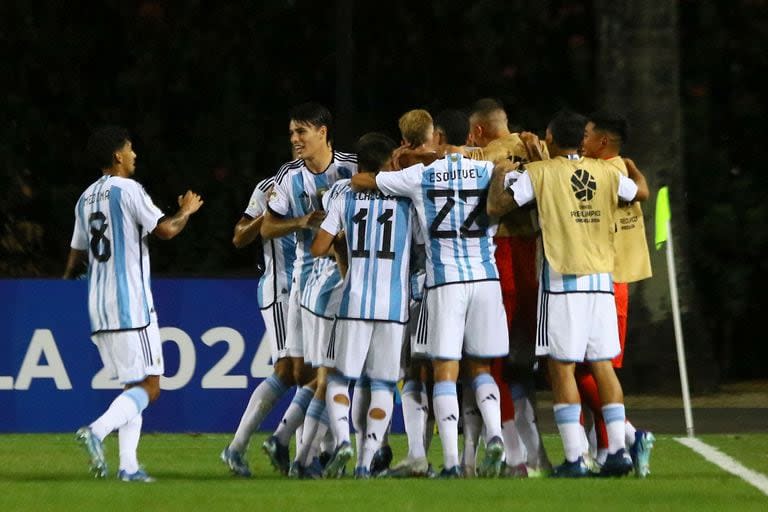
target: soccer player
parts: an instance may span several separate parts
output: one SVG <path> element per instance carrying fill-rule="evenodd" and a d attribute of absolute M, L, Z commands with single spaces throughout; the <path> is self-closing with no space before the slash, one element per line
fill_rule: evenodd
<path fill-rule="evenodd" d="M 328 213 L 313 243 L 312 252 L 317 257 L 328 253 L 336 236 L 342 233 L 346 243 L 349 266 L 343 285 L 344 291 L 327 354 L 335 369 L 329 374 L 326 401 L 337 446 L 333 458 L 326 467 L 326 476 L 339 476 L 352 454 L 349 429 L 349 383 L 364 376 L 370 381 L 370 397 L 364 429 L 357 434 L 364 436 L 363 453 L 355 470 L 356 477 L 365 478 L 369 475 L 374 455 L 380 447 L 391 418 L 395 386 L 399 376 L 401 350 L 409 312 L 409 263 L 414 213 L 411 201 L 403 197 L 386 196 L 379 192 L 354 192 L 347 186 L 331 198 Z M 361 137 L 356 145 L 360 171 L 375 172 L 391 166 L 391 155 L 396 146 L 390 138 L 378 133 L 370 133 Z"/>
<path fill-rule="evenodd" d="M 652 275 L 642 210 L 639 202 L 621 203 L 616 216 L 615 244 L 616 252 L 613 276 L 621 352 L 612 360 L 614 368 L 622 368 L 627 328 L 628 296 L 628 283 L 647 279 Z M 622 144 L 626 141 L 628 129 L 626 119 L 621 115 L 606 111 L 599 111 L 589 115 L 582 142 L 582 154 L 586 157 L 603 159 L 616 165 L 623 174 L 627 176 L 627 168 L 620 154 Z M 576 378 L 583 401 L 591 406 L 598 446 L 597 463 L 603 463 L 607 449 L 607 433 L 600 409 L 601 405 L 594 378 L 587 367 L 579 365 L 576 370 Z M 655 439 L 651 432 L 636 429 L 628 420 L 625 424 L 626 442 L 633 460 L 636 476 L 643 478 L 649 474 L 650 453 Z"/>
<path fill-rule="evenodd" d="M 509 212 L 500 218 L 495 240 L 497 261 L 510 341 L 510 358 L 494 360 L 493 375 L 500 387 L 502 421 L 506 451 L 506 473 L 512 476 L 526 477 L 529 467 L 534 471 L 548 470 L 551 466 L 542 443 L 535 416 L 535 389 L 533 371 L 535 360 L 535 347 L 536 303 L 538 284 L 536 263 L 539 237 L 534 208 L 525 208 Z M 548 157 L 546 146 L 537 143 L 527 145 L 523 134 L 509 132 L 507 112 L 499 102 L 489 97 L 477 101 L 471 109 L 469 127 L 469 140 L 481 148 L 478 156 L 496 162 L 507 160 L 526 162 Z"/>
<path fill-rule="evenodd" d="M 313 231 L 317 229 L 325 216 L 322 210 L 321 196 L 339 179 L 350 178 L 357 170 L 356 155 L 333 150 L 332 117 L 327 108 L 316 103 L 304 103 L 291 110 L 289 127 L 290 141 L 298 159 L 283 165 L 276 176 L 261 228 L 261 236 L 267 240 L 295 233 L 297 241 L 292 283 L 288 300 L 288 313 L 286 323 L 286 353 L 290 360 L 294 381 L 300 387 L 275 433 L 263 444 L 263 448 L 276 468 L 287 475 L 289 467 L 288 442 L 293 434 L 303 423 L 314 397 L 315 403 L 311 408 L 310 421 L 321 421 L 325 403 L 315 395 L 315 374 L 310 363 L 305 366 L 305 356 L 318 352 L 310 345 L 316 341 L 302 321 L 301 299 L 312 274 L 314 260 L 310 253 Z"/>
<path fill-rule="evenodd" d="M 555 418 L 564 446 L 565 462 L 552 472 L 555 477 L 582 477 L 590 474 L 581 455 L 583 428 L 580 423 L 581 403 L 574 375 L 575 363 L 588 361 L 597 382 L 609 439 L 608 457 L 601 470 L 602 475 L 623 475 L 632 470 L 632 462 L 625 450 L 623 393 L 610 360 L 619 353 L 618 331 L 611 273 L 614 266 L 613 232 L 615 211 L 619 201 L 645 200 L 648 196 L 647 184 L 640 171 L 631 168 L 628 179 L 608 162 L 580 157 L 578 153 L 586 122 L 585 117 L 563 110 L 548 125 L 546 141 L 553 159 L 527 164 L 524 172 L 509 172 L 511 164 L 496 166 L 488 197 L 488 215 L 499 216 L 535 200 L 543 233 L 544 257 L 539 299 L 536 355 L 549 355 L 548 368 L 553 389 Z"/>
<path fill-rule="evenodd" d="M 220 458 L 234 474 L 247 477 L 251 475 L 245 455 L 251 436 L 284 393 L 295 384 L 285 345 L 285 320 L 288 310 L 287 304 L 295 255 L 295 234 L 265 241 L 261 238 L 260 231 L 268 196 L 274 184 L 274 176 L 259 182 L 254 189 L 245 212 L 234 228 L 233 244 L 239 249 L 255 242 L 258 246 L 257 268 L 261 274 L 258 286 L 258 302 L 264 322 L 274 368 L 274 373 L 267 378 L 253 391 L 231 443 L 220 453 Z"/>
<path fill-rule="evenodd" d="M 105 478 L 108 473 L 102 442 L 107 435 L 118 430 L 120 465 L 117 476 L 121 481 L 154 481 L 138 463 L 136 452 L 141 433 L 143 410 L 160 395 L 160 378 L 164 369 L 160 337 L 150 284 L 150 266 L 148 248 L 149 233 L 163 240 L 172 239 L 183 230 L 189 219 L 204 203 L 198 194 L 190 191 L 178 197 L 179 211 L 173 216 L 164 216 L 139 183 L 133 179 L 136 157 L 128 132 L 121 127 L 107 126 L 96 131 L 88 138 L 87 151 L 103 175 L 85 190 L 76 204 L 74 231 L 64 277 L 72 280 L 87 261 L 88 269 L 88 306 L 92 335 L 105 368 L 124 385 L 124 390 L 98 419 L 77 431 L 76 438 L 89 454 L 91 472 L 98 478 Z"/>
<path fill-rule="evenodd" d="M 498 475 L 504 450 L 498 401 L 499 389 L 490 373 L 490 358 L 506 356 L 508 349 L 508 340 L 492 237 L 495 229 L 485 213 L 484 200 L 492 170 L 492 163 L 472 160 L 457 154 L 450 154 L 428 166 L 417 164 L 400 171 L 352 177 L 352 188 L 358 191 L 379 189 L 384 194 L 408 197 L 413 201 L 422 231 L 427 239 L 427 271 L 425 304 L 427 324 L 426 339 L 433 362 L 434 387 L 433 404 L 443 449 L 444 465 L 441 476 L 448 478 L 461 476 L 458 448 L 458 421 L 459 409 L 456 383 L 459 372 L 459 361 L 465 356 L 469 373 L 486 430 L 486 454 L 483 465 L 488 475 Z"/>
<path fill-rule="evenodd" d="M 446 109 L 438 113 L 434 119 L 434 132 L 431 146 L 435 148 L 446 145 L 457 146 L 464 146 L 467 142 L 469 130 L 469 118 L 466 113 L 458 109 Z"/>

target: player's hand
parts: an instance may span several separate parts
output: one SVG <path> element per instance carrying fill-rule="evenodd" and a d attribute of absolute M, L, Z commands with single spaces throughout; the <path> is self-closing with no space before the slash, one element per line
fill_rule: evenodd
<path fill-rule="evenodd" d="M 200 195 L 189 190 L 182 196 L 178 196 L 178 203 L 180 210 L 187 214 L 192 214 L 199 210 L 204 202 Z"/>
<path fill-rule="evenodd" d="M 540 140 L 538 136 L 532 132 L 524 131 L 519 134 L 520 138 L 524 144 L 528 145 L 539 146 L 540 144 Z"/>
<path fill-rule="evenodd" d="M 306 229 L 318 229 L 325 218 L 326 217 L 326 213 L 322 211 L 313 211 L 303 217 L 302 226 Z"/>
<path fill-rule="evenodd" d="M 393 165 L 393 170 L 401 170 L 403 167 L 401 159 L 405 154 L 411 151 L 411 149 L 409 145 L 404 144 L 397 148 L 393 151 L 391 160 Z"/>
<path fill-rule="evenodd" d="M 493 172 L 496 173 L 506 174 L 514 170 L 518 170 L 520 166 L 520 162 L 514 162 L 510 160 L 503 160 L 496 164 Z"/>

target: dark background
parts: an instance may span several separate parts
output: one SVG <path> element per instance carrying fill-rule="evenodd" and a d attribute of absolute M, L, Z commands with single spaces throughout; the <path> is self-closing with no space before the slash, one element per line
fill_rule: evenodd
<path fill-rule="evenodd" d="M 602 95 L 607 93 L 598 56 L 606 37 L 599 0 L 378 2 L 286 0 L 176 1 L 33 2 L 5 0 L 0 4 L 0 90 L 4 91 L 0 129 L 0 277 L 61 276 L 67 254 L 77 197 L 100 173 L 86 165 L 82 151 L 90 130 L 106 122 L 124 125 L 132 132 L 137 155 L 137 177 L 164 211 L 175 212 L 175 197 L 190 188 L 202 194 L 206 204 L 174 242 L 153 244 L 153 272 L 165 276 L 250 276 L 253 252 L 231 246 L 232 231 L 258 179 L 273 174 L 290 157 L 287 112 L 291 106 L 310 99 L 326 104 L 336 115 L 336 148 L 350 151 L 357 136 L 374 129 L 397 137 L 397 117 L 408 109 L 466 107 L 479 97 L 494 96 L 505 103 L 513 129 L 523 128 L 542 133 L 551 114 L 565 106 L 586 113 L 602 106 Z M 660 152 L 673 143 L 682 145 L 682 169 L 643 169 L 658 184 L 667 172 L 682 173 L 684 214 L 673 221 L 686 227 L 679 242 L 690 277 L 700 332 L 708 341 L 693 348 L 710 352 L 719 380 L 768 377 L 768 346 L 760 320 L 764 303 L 768 217 L 765 204 L 768 181 L 758 165 L 765 142 L 768 74 L 768 2 L 761 0 L 711 1 L 676 1 L 676 20 L 669 28 L 678 44 L 677 69 L 666 70 L 679 80 L 680 135 L 653 141 Z M 628 8 L 643 9 L 643 1 L 626 1 Z M 652 128 L 632 125 L 635 134 Z"/>

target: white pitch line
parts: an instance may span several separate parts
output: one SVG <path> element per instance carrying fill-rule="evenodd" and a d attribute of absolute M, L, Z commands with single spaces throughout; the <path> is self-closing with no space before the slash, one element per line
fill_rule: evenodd
<path fill-rule="evenodd" d="M 679 437 L 674 440 L 688 447 L 709 461 L 726 471 L 742 479 L 758 489 L 768 496 L 768 477 L 760 473 L 747 468 L 728 455 L 696 438 L 686 437 Z"/>

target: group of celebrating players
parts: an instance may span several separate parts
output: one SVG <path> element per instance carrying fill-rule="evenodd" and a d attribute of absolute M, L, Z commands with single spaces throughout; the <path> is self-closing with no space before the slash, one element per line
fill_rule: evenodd
<path fill-rule="evenodd" d="M 277 174 L 257 184 L 232 239 L 237 248 L 256 243 L 261 255 L 258 295 L 275 371 L 254 390 L 232 439 L 219 456 L 235 475 L 251 476 L 246 455 L 250 438 L 281 397 L 295 386 L 295 394 L 275 432 L 261 445 L 275 469 L 295 478 L 340 478 L 354 457 L 354 478 L 436 476 L 441 478 L 551 475 L 557 477 L 647 475 L 654 437 L 626 420 L 621 386 L 613 368 L 621 366 L 626 329 L 627 283 L 650 277 L 650 266 L 640 205 L 649 195 L 645 179 L 632 161 L 618 156 L 628 133 L 624 118 L 604 111 L 586 117 L 562 110 L 548 124 L 545 142 L 531 132 L 511 133 L 503 106 L 493 99 L 481 99 L 466 113 L 452 109 L 433 117 L 424 110 L 412 110 L 400 117 L 401 145 L 381 133 L 366 133 L 357 142 L 355 155 L 333 149 L 332 116 L 324 106 L 308 102 L 291 110 L 289 132 L 295 159 L 283 165 Z M 102 416 L 76 433 L 97 476 L 107 475 L 101 440 L 113 430 L 120 432 L 120 479 L 132 481 L 152 480 L 135 460 L 143 409 L 158 395 L 162 361 L 151 293 L 143 273 L 121 278 L 127 267 L 117 262 L 132 236 L 124 235 L 120 249 L 112 233 L 120 216 L 137 215 L 142 221 L 134 238 L 140 250 L 150 232 L 167 239 L 179 232 L 203 201 L 191 191 L 179 199 L 179 214 L 164 218 L 140 186 L 130 184 L 135 156 L 126 135 L 113 135 L 110 143 L 101 142 L 104 176 L 85 192 L 76 206 L 75 234 L 65 277 L 74 277 L 80 264 L 88 258 L 89 304 L 94 339 L 106 365 L 127 387 Z M 553 393 L 555 420 L 563 442 L 565 462 L 551 467 L 536 424 L 534 368 L 545 364 Z M 408 443 L 408 455 L 394 466 L 388 440 L 396 387 L 401 382 L 402 411 Z M 436 425 L 442 446 L 443 468 L 436 474 L 426 457 Z M 295 434 L 296 449 L 292 458 L 288 449 Z M 350 421 L 356 434 L 351 444 Z M 592 426 L 588 436 L 584 416 Z"/>
<path fill-rule="evenodd" d="M 354 475 L 421 476 L 433 473 L 426 456 L 435 422 L 442 443 L 443 467 L 438 476 L 527 476 L 544 472 L 557 476 L 622 475 L 634 470 L 645 477 L 654 436 L 626 422 L 621 389 L 612 367 L 620 365 L 626 322 L 626 283 L 650 276 L 648 253 L 638 204 L 649 195 L 644 178 L 632 161 L 618 157 L 627 123 L 618 116 L 599 112 L 588 118 L 562 111 L 550 123 L 545 144 L 530 132 L 510 133 L 505 109 L 491 98 L 476 102 L 469 116 L 459 111 L 443 111 L 435 120 L 424 110 L 409 111 L 400 118 L 401 146 L 381 133 L 369 133 L 357 140 L 356 155 L 333 150 L 331 114 L 319 104 L 303 104 L 291 111 L 289 132 L 296 159 L 256 186 L 245 214 L 235 228 L 234 244 L 239 247 L 252 242 L 263 244 L 264 272 L 259 285 L 259 299 L 271 344 L 275 371 L 254 392 L 232 441 L 220 456 L 235 474 L 250 475 L 245 455 L 249 438 L 282 394 L 295 385 L 298 390 L 275 432 L 262 444 L 274 467 L 286 475 L 305 478 L 340 477 L 354 456 Z M 555 397 L 555 415 L 567 455 L 564 464 L 551 469 L 535 422 L 533 372 L 538 357 L 545 357 Z M 402 380 L 403 415 L 408 441 L 408 456 L 393 467 L 387 439 L 396 384 Z M 592 411 L 596 449 L 591 457 L 581 415 L 582 401 Z M 288 445 L 295 432 L 297 449 L 291 462 Z M 354 449 L 350 440 L 350 420 L 356 432 Z M 460 423 L 464 439 L 461 453 L 458 441 Z M 618 314 L 614 294 L 622 300 Z"/>

